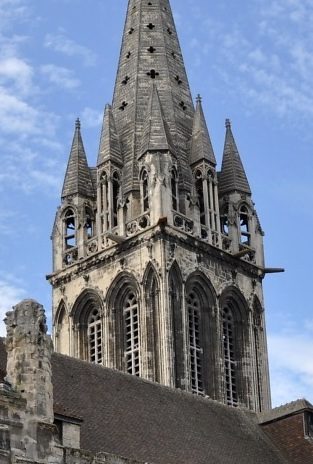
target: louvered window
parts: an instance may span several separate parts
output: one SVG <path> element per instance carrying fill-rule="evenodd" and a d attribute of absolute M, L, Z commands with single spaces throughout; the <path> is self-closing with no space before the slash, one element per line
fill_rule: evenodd
<path fill-rule="evenodd" d="M 139 335 L 139 318 L 138 303 L 137 298 L 134 292 L 129 292 L 125 300 L 123 309 L 124 323 L 125 347 L 124 358 L 125 356 L 126 371 L 130 374 L 138 376 L 140 375 L 140 349 L 139 342 L 140 344 Z"/>
<path fill-rule="evenodd" d="M 225 384 L 226 390 L 226 400 L 228 405 L 233 406 L 238 406 L 238 397 L 236 377 L 236 368 L 235 345 L 235 332 L 234 321 L 232 313 L 229 307 L 225 307 L 223 311 L 223 339 L 224 361 Z"/>
<path fill-rule="evenodd" d="M 102 364 L 103 357 L 102 354 L 102 326 L 101 321 L 100 314 L 98 309 L 93 309 L 89 316 L 88 323 L 88 343 L 89 361 L 96 364 Z"/>
<path fill-rule="evenodd" d="M 190 292 L 187 299 L 187 304 L 189 324 L 189 344 L 190 364 L 191 386 L 193 392 L 198 393 L 203 393 L 202 364 L 202 354 L 201 336 L 200 329 L 201 317 L 200 313 L 201 311 L 201 307 L 200 302 L 198 296 L 194 292 Z"/>

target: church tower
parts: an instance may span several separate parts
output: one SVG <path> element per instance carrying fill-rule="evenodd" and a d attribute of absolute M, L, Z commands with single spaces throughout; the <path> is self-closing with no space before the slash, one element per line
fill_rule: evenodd
<path fill-rule="evenodd" d="M 251 196 L 251 191 L 234 138 L 230 122 L 226 120 L 226 136 L 221 172 L 217 171 L 217 164 L 199 96 L 194 107 L 170 5 L 168 0 L 129 0 L 112 105 L 106 105 L 96 168 L 88 166 L 82 138 L 80 124 L 77 120 L 59 208 L 57 212 L 52 235 L 53 247 L 53 272 L 49 277 L 53 290 L 53 336 L 56 351 L 126 372 L 168 386 L 207 396 L 235 407 L 244 407 L 257 412 L 270 408 L 269 380 L 262 283 L 265 274 L 263 252 L 263 234 Z"/>

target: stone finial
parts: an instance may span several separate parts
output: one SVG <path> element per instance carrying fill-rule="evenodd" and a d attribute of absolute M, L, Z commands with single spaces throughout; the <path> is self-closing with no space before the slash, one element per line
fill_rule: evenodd
<path fill-rule="evenodd" d="M 25 300 L 13 307 L 13 311 L 7 312 L 5 320 L 7 331 L 6 345 L 8 350 L 14 348 L 17 344 L 25 342 L 32 343 L 36 343 L 39 347 L 47 333 L 47 329 L 45 313 L 43 306 L 38 303 L 34 300 Z"/>
<path fill-rule="evenodd" d="M 231 128 L 231 123 L 230 119 L 226 119 L 225 122 L 225 126 L 227 129 Z"/>
<path fill-rule="evenodd" d="M 77 118 L 75 122 L 75 128 L 79 130 L 80 130 L 81 126 L 81 123 L 79 118 Z"/>

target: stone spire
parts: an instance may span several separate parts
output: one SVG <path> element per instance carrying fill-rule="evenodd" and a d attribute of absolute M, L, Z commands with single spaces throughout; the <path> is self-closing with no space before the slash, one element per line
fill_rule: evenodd
<path fill-rule="evenodd" d="M 112 111 L 112 107 L 110 105 L 106 105 L 103 122 L 100 144 L 98 159 L 97 165 L 99 166 L 106 161 L 110 160 L 122 166 L 123 164 L 122 154 L 120 142 L 115 123 Z"/>
<path fill-rule="evenodd" d="M 219 179 L 219 193 L 222 194 L 233 192 L 235 191 L 245 193 L 251 196 L 251 191 L 247 177 L 240 157 L 232 131 L 230 120 L 226 119 L 226 133 L 223 157 L 222 167 Z"/>
<path fill-rule="evenodd" d="M 149 151 L 170 151 L 173 155 L 176 152 L 168 126 L 166 122 L 158 92 L 156 87 L 153 83 L 149 102 L 146 113 L 145 122 L 143 129 L 141 149 L 139 153 L 140 157 Z"/>
<path fill-rule="evenodd" d="M 175 145 L 180 147 L 178 160 L 183 183 L 180 188 L 190 187 L 190 171 L 187 147 L 191 137 L 194 109 L 180 47 L 170 5 L 168 0 L 154 0 L 150 2 L 143 0 L 129 0 L 128 8 L 113 99 L 113 113 L 123 149 L 124 165 L 124 186 L 126 192 L 138 188 L 138 169 L 137 162 L 142 143 L 142 134 L 145 121 L 147 96 L 152 82 L 156 83 L 165 119 L 167 123 Z"/>
<path fill-rule="evenodd" d="M 88 165 L 83 143 L 80 128 L 80 122 L 77 118 L 75 125 L 75 130 L 69 159 L 65 176 L 62 192 L 62 199 L 72 195 L 78 195 L 91 198 L 95 196 L 90 171 Z"/>
<path fill-rule="evenodd" d="M 193 165 L 200 161 L 205 160 L 212 164 L 216 167 L 216 160 L 204 115 L 200 96 L 197 96 L 197 102 L 196 109 L 194 118 L 193 127 L 191 146 L 190 157 L 190 164 Z"/>

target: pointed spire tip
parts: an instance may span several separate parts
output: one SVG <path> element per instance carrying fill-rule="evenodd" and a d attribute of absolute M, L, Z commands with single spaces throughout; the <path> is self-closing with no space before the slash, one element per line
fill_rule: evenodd
<path fill-rule="evenodd" d="M 229 129 L 231 128 L 231 123 L 230 119 L 226 119 L 225 124 L 226 128 Z"/>
<path fill-rule="evenodd" d="M 76 129 L 80 129 L 81 127 L 80 119 L 78 117 L 75 122 L 75 127 Z"/>
<path fill-rule="evenodd" d="M 202 98 L 200 94 L 198 94 L 196 100 L 197 103 L 201 103 L 202 102 Z"/>

